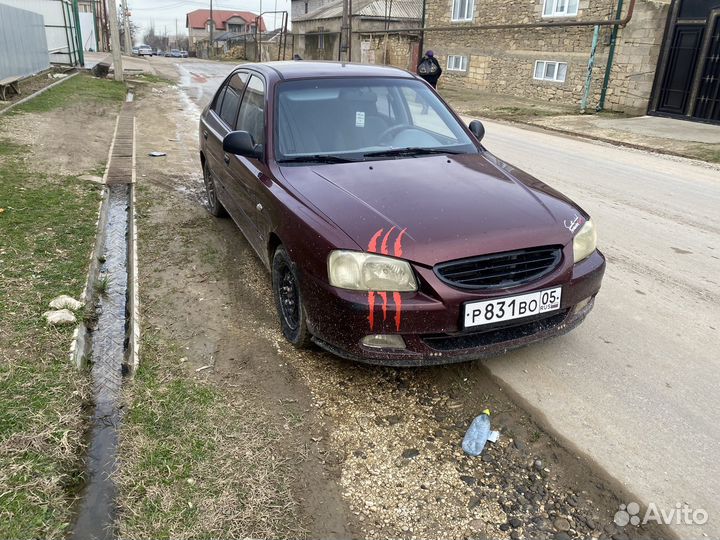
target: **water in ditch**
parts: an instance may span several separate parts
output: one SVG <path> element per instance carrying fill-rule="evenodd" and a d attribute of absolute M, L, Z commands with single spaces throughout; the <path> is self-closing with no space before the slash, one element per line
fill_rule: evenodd
<path fill-rule="evenodd" d="M 97 324 L 92 336 L 92 373 L 95 409 L 92 419 L 89 450 L 87 457 L 87 476 L 72 537 L 78 540 L 111 540 L 114 536 L 115 500 L 116 490 L 111 476 L 115 469 L 117 453 L 117 429 L 122 416 L 119 408 L 121 384 L 126 364 L 125 358 L 127 346 L 128 258 L 128 222 L 131 186 L 127 185 L 109 185 L 107 226 L 103 232 L 104 238 L 103 251 L 97 287 Z"/>

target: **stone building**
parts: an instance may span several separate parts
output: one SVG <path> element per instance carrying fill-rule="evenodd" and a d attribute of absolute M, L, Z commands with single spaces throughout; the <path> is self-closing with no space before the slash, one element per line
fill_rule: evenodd
<path fill-rule="evenodd" d="M 217 35 L 227 32 L 235 34 L 256 34 L 256 13 L 241 11 L 213 10 L 212 22 L 209 9 L 199 9 L 186 14 L 186 28 L 188 29 L 189 45 L 190 50 L 197 51 L 199 43 L 204 43 L 206 47 L 209 40 L 211 22 L 213 24 L 213 32 Z M 265 33 L 266 29 L 264 20 L 260 18 L 260 31 Z"/>
<path fill-rule="evenodd" d="M 412 58 L 417 55 L 418 31 L 397 33 L 397 29 L 419 29 L 422 10 L 422 0 L 354 0 L 352 3 L 350 51 L 350 61 L 369 63 L 390 63 L 407 69 L 412 67 Z M 305 4 L 303 0 L 293 0 L 292 12 L 296 14 L 296 4 L 301 3 L 301 15 L 292 17 L 292 26 L 294 51 L 304 59 L 323 60 L 338 60 L 340 56 L 340 34 L 342 22 L 342 0 L 334 0 L 304 14 Z M 383 31 L 382 39 L 371 32 Z"/>
<path fill-rule="evenodd" d="M 595 28 L 594 22 L 615 21 L 619 0 L 486 0 L 482 2 L 470 0 L 428 0 L 426 26 L 446 29 L 426 32 L 424 48 L 433 50 L 442 63 L 444 71 L 441 86 L 461 86 L 490 92 L 579 105 L 584 93 Z M 671 0 L 636 0 L 631 18 L 627 25 L 618 27 L 615 51 L 606 93 L 605 107 L 630 113 L 645 113 L 648 108 Z M 591 80 L 588 107 L 597 106 L 602 91 L 614 25 L 598 25 L 599 34 Z M 563 26 L 539 26 L 538 24 L 562 22 Z M 630 2 L 626 1 L 621 17 L 625 16 Z M 495 30 L 482 28 L 493 25 L 501 26 Z"/>

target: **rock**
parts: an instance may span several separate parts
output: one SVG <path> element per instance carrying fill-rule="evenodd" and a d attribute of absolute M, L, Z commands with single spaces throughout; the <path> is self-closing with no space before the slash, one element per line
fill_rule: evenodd
<path fill-rule="evenodd" d="M 501 531 L 507 531 L 511 528 L 510 527 L 509 523 L 505 523 L 501 524 L 500 527 L 499 527 Z"/>
<path fill-rule="evenodd" d="M 402 458 L 408 459 L 412 459 L 418 456 L 420 452 L 419 451 L 418 449 L 412 448 L 410 449 L 406 449 L 402 454 Z"/>
<path fill-rule="evenodd" d="M 74 311 L 80 309 L 83 305 L 82 303 L 67 295 L 60 295 L 54 299 L 49 303 L 49 307 L 55 310 L 59 310 L 66 309 Z"/>
<path fill-rule="evenodd" d="M 513 444 L 516 449 L 521 451 L 525 450 L 526 446 L 526 444 L 522 441 L 517 438 L 513 440 Z"/>
<path fill-rule="evenodd" d="M 521 536 L 519 532 L 517 531 L 512 531 L 511 535 L 510 536 L 512 540 L 520 540 Z"/>
<path fill-rule="evenodd" d="M 367 459 L 367 456 L 366 452 L 360 449 L 356 449 L 353 453 L 354 456 L 359 458 L 362 459 Z"/>
<path fill-rule="evenodd" d="M 49 311 L 43 314 L 47 321 L 49 325 L 61 326 L 74 325 L 76 322 L 76 318 L 74 314 L 70 311 L 66 309 L 60 309 L 62 310 Z"/>
<path fill-rule="evenodd" d="M 469 486 L 475 485 L 477 481 L 474 477 L 466 475 L 461 475 L 459 479 Z"/>
<path fill-rule="evenodd" d="M 471 529 L 475 532 L 480 532 L 484 530 L 484 523 L 482 520 L 478 519 L 474 519 L 470 521 L 469 525 Z"/>
<path fill-rule="evenodd" d="M 401 417 L 398 415 L 391 415 L 386 417 L 386 421 L 387 421 L 389 425 L 395 425 L 401 422 Z"/>
<path fill-rule="evenodd" d="M 554 540 L 571 540 L 569 535 L 565 532 L 559 532 L 554 535 Z"/>
<path fill-rule="evenodd" d="M 105 62 L 100 62 L 93 67 L 91 71 L 95 77 L 103 78 L 107 76 L 110 68 L 110 64 Z"/>
<path fill-rule="evenodd" d="M 522 525 L 522 521 L 516 517 L 514 517 L 509 520 L 510 527 L 517 528 L 521 526 Z"/>
<path fill-rule="evenodd" d="M 553 523 L 553 525 L 557 531 L 565 532 L 569 530 L 571 526 L 568 520 L 564 518 L 557 518 Z"/>
<path fill-rule="evenodd" d="M 534 468 L 538 471 L 542 471 L 543 467 L 543 465 L 542 461 L 538 459 L 539 460 L 535 460 L 534 464 Z"/>
<path fill-rule="evenodd" d="M 79 179 L 84 181 L 88 181 L 93 183 L 102 184 L 104 179 L 100 176 L 85 174 L 87 175 L 83 175 L 79 176 Z"/>
<path fill-rule="evenodd" d="M 587 518 L 586 517 L 585 522 L 587 526 L 590 530 L 594 530 L 596 526 L 594 522 L 591 518 Z"/>
<path fill-rule="evenodd" d="M 617 532 L 611 536 L 612 540 L 629 540 L 629 538 L 625 533 L 621 532 Z"/>
<path fill-rule="evenodd" d="M 471 498 L 468 504 L 468 509 L 471 510 L 475 508 L 476 507 L 480 506 L 482 499 L 479 497 L 474 496 L 476 497 L 471 497 Z"/>
<path fill-rule="evenodd" d="M 492 463 L 494 460 L 492 456 L 486 453 L 485 452 L 482 456 L 482 461 L 486 463 Z"/>

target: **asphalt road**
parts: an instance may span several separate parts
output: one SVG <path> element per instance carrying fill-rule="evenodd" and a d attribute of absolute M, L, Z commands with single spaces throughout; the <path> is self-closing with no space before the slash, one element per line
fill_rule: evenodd
<path fill-rule="evenodd" d="M 702 529 L 676 528 L 684 537 L 704 532 L 712 537 L 720 537 L 720 434 L 718 388 L 720 384 L 720 283 L 720 170 L 684 160 L 487 122 L 485 143 L 490 151 L 566 193 L 592 215 L 599 232 L 599 246 L 608 259 L 606 276 L 593 313 L 579 329 L 564 338 L 489 361 L 491 370 L 530 405 L 544 414 L 550 425 L 624 484 L 643 501 L 671 511 L 679 503 L 706 510 L 711 518 Z"/>
<path fill-rule="evenodd" d="M 709 522 L 700 528 L 673 525 L 682 536 L 720 536 L 720 401 L 716 395 L 720 384 L 720 360 L 716 351 L 720 341 L 720 170 L 691 161 L 610 146 L 487 121 L 484 143 L 490 151 L 566 193 L 592 215 L 599 232 L 599 246 L 608 258 L 607 274 L 593 313 L 579 329 L 564 337 L 489 361 L 489 369 L 545 420 L 548 425 L 621 482 L 643 502 L 669 512 L 679 503 L 708 512 Z M 161 72 L 179 70 L 181 87 L 203 108 L 232 65 L 188 60 L 153 59 L 152 64 Z"/>

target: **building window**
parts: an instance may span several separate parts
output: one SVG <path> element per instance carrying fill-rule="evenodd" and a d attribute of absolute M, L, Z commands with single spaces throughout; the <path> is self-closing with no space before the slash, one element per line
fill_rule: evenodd
<path fill-rule="evenodd" d="M 320 50 L 324 50 L 325 46 L 325 44 L 324 33 L 319 33 L 318 36 L 318 49 Z"/>
<path fill-rule="evenodd" d="M 450 71 L 467 71 L 467 66 L 468 60 L 467 56 L 455 55 L 448 55 L 447 68 Z"/>
<path fill-rule="evenodd" d="M 556 82 L 565 82 L 567 71 L 567 63 L 551 61 L 535 61 L 534 74 L 533 78 L 537 80 L 542 80 Z"/>
<path fill-rule="evenodd" d="M 307 14 L 308 12 L 308 2 L 305 2 L 304 5 L 304 13 Z"/>
<path fill-rule="evenodd" d="M 473 18 L 474 4 L 474 0 L 453 0 L 452 9 L 452 21 L 471 21 Z"/>
<path fill-rule="evenodd" d="M 544 0 L 543 13 L 543 17 L 573 16 L 576 16 L 578 12 L 578 0 Z"/>

